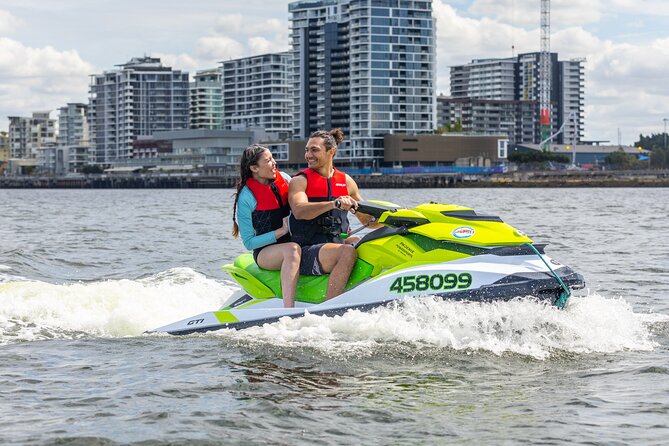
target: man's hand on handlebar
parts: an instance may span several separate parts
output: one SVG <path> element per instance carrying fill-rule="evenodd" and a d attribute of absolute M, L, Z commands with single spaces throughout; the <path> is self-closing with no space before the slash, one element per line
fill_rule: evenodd
<path fill-rule="evenodd" d="M 335 207 L 342 210 L 355 212 L 355 209 L 357 209 L 357 203 L 352 197 L 348 196 L 340 196 L 335 201 Z"/>

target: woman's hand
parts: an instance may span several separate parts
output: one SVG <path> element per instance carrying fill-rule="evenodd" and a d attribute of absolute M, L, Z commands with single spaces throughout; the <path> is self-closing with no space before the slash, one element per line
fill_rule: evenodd
<path fill-rule="evenodd" d="M 285 218 L 284 216 L 282 223 L 282 227 L 275 230 L 275 237 L 277 240 L 281 237 L 287 234 L 289 234 L 289 228 L 288 221 L 289 217 L 287 215 Z"/>

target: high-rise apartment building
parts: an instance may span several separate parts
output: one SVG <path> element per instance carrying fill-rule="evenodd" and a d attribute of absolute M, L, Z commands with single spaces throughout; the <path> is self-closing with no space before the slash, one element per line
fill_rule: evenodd
<path fill-rule="evenodd" d="M 9 121 L 9 135 L 10 155 L 12 158 L 33 159 L 37 158 L 37 149 L 45 145 L 55 143 L 56 139 L 56 133 L 55 128 L 56 120 L 50 118 L 50 112 L 34 112 L 31 117 L 20 117 L 12 116 L 8 117 Z"/>
<path fill-rule="evenodd" d="M 441 97 L 437 100 L 449 109 L 448 122 L 461 122 L 464 131 L 471 133 L 505 133 L 513 143 L 540 143 L 539 108 L 539 63 L 540 53 L 526 53 L 513 58 L 476 60 L 468 64 L 451 67 L 451 97 Z M 554 140 L 558 143 L 574 143 L 580 141 L 583 134 L 583 97 L 584 89 L 583 60 L 559 61 L 557 53 L 551 53 L 551 124 L 552 132 L 556 132 L 564 125 L 563 131 Z M 439 126 L 449 123 L 440 121 Z"/>
<path fill-rule="evenodd" d="M 151 135 L 156 132 L 183 129 L 187 129 L 189 122 L 189 84 L 188 73 L 173 69 L 162 64 L 159 58 L 142 57 L 135 58 L 113 70 L 91 76 L 89 104 L 89 118 L 91 137 L 91 160 L 95 163 L 105 164 L 126 162 L 132 158 L 133 142 L 141 135 Z"/>
<path fill-rule="evenodd" d="M 54 173 L 60 173 L 68 171 L 75 172 L 79 172 L 84 165 L 88 164 L 89 158 L 90 138 L 88 118 L 88 105 L 80 103 L 70 103 L 59 109 L 57 147 L 55 161 L 53 168 Z"/>
<path fill-rule="evenodd" d="M 10 158 L 30 158 L 30 143 L 31 129 L 30 118 L 14 116 L 9 116 L 9 126 L 8 130 L 9 136 L 9 140 Z"/>
<path fill-rule="evenodd" d="M 489 59 L 475 60 L 465 66 L 456 66 L 451 68 L 451 97 L 456 98 L 466 97 L 480 99 L 515 100 L 515 75 L 516 61 L 513 57 L 506 59 Z"/>
<path fill-rule="evenodd" d="M 222 83 L 222 74 L 220 68 L 216 68 L 196 72 L 194 79 L 190 86 L 190 129 L 223 129 L 223 106 Z"/>
<path fill-rule="evenodd" d="M 583 63 L 586 59 L 575 59 L 577 60 L 561 61 L 558 65 L 558 77 L 559 81 L 557 93 L 558 94 L 557 121 L 565 125 L 561 140 L 565 144 L 574 144 L 580 141 L 584 133 L 584 68 Z"/>
<path fill-rule="evenodd" d="M 88 105 L 80 103 L 70 103 L 59 109 L 58 128 L 58 133 L 57 142 L 59 146 L 89 145 Z"/>
<path fill-rule="evenodd" d="M 221 62 L 223 97 L 223 128 L 231 130 L 259 129 L 263 131 L 273 139 L 289 139 L 292 134 L 292 108 L 291 85 L 289 79 L 290 53 L 286 52 L 248 57 Z"/>
<path fill-rule="evenodd" d="M 340 127 L 350 139 L 350 147 L 340 147 L 339 157 L 354 163 L 383 160 L 383 135 L 394 133 L 430 133 L 435 127 L 435 32 L 431 0 L 309 0 L 290 3 L 293 85 L 293 129 L 296 137 L 305 138 L 314 130 Z"/>

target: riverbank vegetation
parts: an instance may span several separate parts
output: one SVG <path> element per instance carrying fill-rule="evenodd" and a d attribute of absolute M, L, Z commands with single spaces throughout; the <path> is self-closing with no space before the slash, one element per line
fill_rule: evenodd
<path fill-rule="evenodd" d="M 649 136 L 639 135 L 639 139 L 635 144 L 635 146 L 651 151 L 650 160 L 650 167 L 662 169 L 669 167 L 669 135 L 666 133 L 657 133 Z M 647 162 L 645 166 L 649 166 Z"/>

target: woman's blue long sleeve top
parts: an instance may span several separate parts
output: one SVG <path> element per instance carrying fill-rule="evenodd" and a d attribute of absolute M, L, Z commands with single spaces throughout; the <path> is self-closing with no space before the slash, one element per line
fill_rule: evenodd
<path fill-rule="evenodd" d="M 239 194 L 237 205 L 236 220 L 238 225 L 241 238 L 244 245 L 247 250 L 252 250 L 276 243 L 276 238 L 273 230 L 263 234 L 256 234 L 252 221 L 252 213 L 256 208 L 257 202 L 250 189 L 245 185 Z M 281 174 L 288 183 L 291 177 L 281 171 Z"/>

